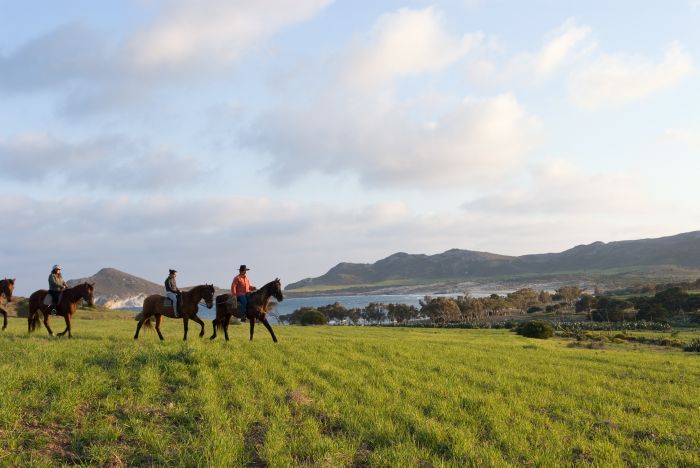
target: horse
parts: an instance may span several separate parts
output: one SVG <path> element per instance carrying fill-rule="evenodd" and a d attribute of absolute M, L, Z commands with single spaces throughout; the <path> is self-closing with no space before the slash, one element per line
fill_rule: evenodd
<path fill-rule="evenodd" d="M 214 340 L 217 336 L 217 329 L 224 332 L 226 341 L 229 341 L 228 328 L 231 319 L 233 315 L 238 308 L 238 304 L 236 298 L 231 294 L 220 294 L 216 298 L 216 318 L 212 321 L 213 331 L 213 335 L 209 338 Z"/>
<path fill-rule="evenodd" d="M 9 279 L 5 278 L 2 280 L 0 280 L 0 312 L 3 316 L 3 325 L 2 330 L 4 331 L 7 327 L 7 312 L 4 308 L 5 302 L 9 303 L 13 302 L 13 294 L 15 282 L 15 279 Z"/>
<path fill-rule="evenodd" d="M 80 300 L 85 300 L 90 307 L 94 307 L 94 283 L 86 282 L 64 290 L 56 307 L 56 314 L 64 317 L 66 324 L 66 329 L 57 336 L 62 336 L 67 333 L 69 338 L 72 338 L 71 327 L 71 320 L 77 309 L 77 305 Z M 28 330 L 30 333 L 36 330 L 40 320 L 39 313 L 42 312 L 44 317 L 43 322 L 50 336 L 55 336 L 49 325 L 50 313 L 50 306 L 44 305 L 44 300 L 48 293 L 44 288 L 31 294 L 29 302 Z"/>
<path fill-rule="evenodd" d="M 205 284 L 196 286 L 190 290 L 182 293 L 181 297 L 182 303 L 181 308 L 184 331 L 183 341 L 187 339 L 188 327 L 188 322 L 190 319 L 201 325 L 200 337 L 204 336 L 204 322 L 197 316 L 198 310 L 198 304 L 203 298 L 208 309 L 213 307 L 214 286 Z M 160 327 L 162 316 L 172 318 L 176 318 L 172 306 L 164 306 L 164 301 L 165 297 L 161 295 L 151 295 L 145 298 L 142 311 L 136 318 L 138 322 L 134 340 L 138 339 L 139 333 L 145 321 L 150 328 L 150 318 L 155 316 L 155 328 L 161 341 L 164 340 Z"/>
<path fill-rule="evenodd" d="M 258 320 L 265 326 L 271 335 L 274 342 L 278 341 L 266 317 L 270 307 L 269 299 L 272 297 L 276 298 L 279 302 L 283 301 L 283 296 L 281 283 L 279 277 L 261 288 L 249 294 L 248 307 L 246 312 L 246 316 L 250 322 L 250 340 L 253 340 L 255 321 Z"/>

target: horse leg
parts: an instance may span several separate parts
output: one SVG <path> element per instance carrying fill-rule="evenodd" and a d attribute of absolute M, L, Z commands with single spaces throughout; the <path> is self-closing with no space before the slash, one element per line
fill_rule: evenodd
<path fill-rule="evenodd" d="M 52 330 L 49 325 L 50 317 L 48 311 L 44 311 L 44 324 L 47 329 L 50 336 L 54 336 L 54 334 Z"/>
<path fill-rule="evenodd" d="M 162 319 L 162 315 L 160 314 L 156 314 L 156 323 L 155 327 L 159 337 L 162 342 L 164 339 L 164 338 L 160 330 L 160 327 Z"/>
<path fill-rule="evenodd" d="M 226 341 L 229 341 L 228 328 L 230 321 L 231 317 L 230 313 L 229 315 L 225 316 L 223 326 L 225 338 Z"/>
<path fill-rule="evenodd" d="M 217 320 L 219 320 L 215 318 L 212 322 L 213 333 L 211 337 L 209 338 L 212 340 L 216 338 L 217 334 L 216 328 Z"/>
<path fill-rule="evenodd" d="M 187 341 L 188 325 L 189 319 L 184 317 L 183 316 L 183 320 L 184 334 L 183 341 Z"/>
<path fill-rule="evenodd" d="M 7 327 L 7 312 L 3 309 L 0 308 L 0 312 L 3 316 L 3 325 L 2 330 L 4 331 Z"/>
<path fill-rule="evenodd" d="M 60 336 L 64 336 L 67 332 L 69 338 L 72 338 L 71 329 L 71 325 L 70 316 L 66 313 L 65 319 L 66 325 L 66 329 L 62 332 L 57 335 Z"/>
<path fill-rule="evenodd" d="M 204 322 L 196 315 L 195 315 L 191 317 L 192 320 L 197 323 L 201 326 L 201 332 L 200 330 L 199 336 L 200 338 L 204 336 Z"/>
<path fill-rule="evenodd" d="M 278 341 L 273 331 L 271 326 L 268 321 L 267 318 L 262 319 L 262 321 L 263 324 L 270 333 L 272 337 L 274 343 Z"/>
<path fill-rule="evenodd" d="M 255 318 L 256 317 L 252 316 L 250 318 L 250 340 L 252 341 L 253 339 L 255 323 Z"/>

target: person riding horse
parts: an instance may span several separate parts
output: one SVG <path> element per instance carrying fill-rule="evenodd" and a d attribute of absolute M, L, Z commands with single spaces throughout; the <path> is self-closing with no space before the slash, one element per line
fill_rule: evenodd
<path fill-rule="evenodd" d="M 258 289 L 250 285 L 250 282 L 246 274 L 249 270 L 246 265 L 240 265 L 238 275 L 234 277 L 231 286 L 231 293 L 241 305 L 240 310 L 240 319 L 242 322 L 246 321 L 246 313 L 248 305 L 248 294 Z"/>
<path fill-rule="evenodd" d="M 49 294 L 51 297 L 51 315 L 57 315 L 57 308 L 59 300 L 61 294 L 67 287 L 61 273 L 61 265 L 53 265 L 51 273 L 48 279 L 49 285 Z"/>
<path fill-rule="evenodd" d="M 173 312 L 175 317 L 179 318 L 181 314 L 181 304 L 182 306 L 181 294 L 182 294 L 176 283 L 176 279 L 177 271 L 173 269 L 169 269 L 169 275 L 165 281 L 166 297 L 172 301 L 173 305 Z"/>

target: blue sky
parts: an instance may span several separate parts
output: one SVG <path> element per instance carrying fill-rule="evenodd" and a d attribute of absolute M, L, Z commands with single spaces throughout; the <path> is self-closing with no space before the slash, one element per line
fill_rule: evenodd
<path fill-rule="evenodd" d="M 68 278 L 87 276 L 108 265 L 157 281 L 172 267 L 179 269 L 182 284 L 210 282 L 226 286 L 240 262 L 250 265 L 255 284 L 279 277 L 286 283 L 321 274 L 339 261 L 371 262 L 395 252 L 437 253 L 454 247 L 515 255 L 562 250 L 581 243 L 662 236 L 697 229 L 700 161 L 700 98 L 697 61 L 700 38 L 700 2 L 695 0 L 587 2 L 470 0 L 361 2 L 338 0 L 262 0 L 253 3 L 234 0 L 145 0 L 92 2 L 0 1 L 0 215 L 4 220 L 0 275 L 17 276 L 20 294 L 43 286 L 51 264 L 61 263 Z"/>

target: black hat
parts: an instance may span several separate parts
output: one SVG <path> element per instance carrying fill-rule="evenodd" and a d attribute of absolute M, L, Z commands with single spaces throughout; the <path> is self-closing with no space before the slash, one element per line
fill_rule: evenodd
<path fill-rule="evenodd" d="M 176 271 L 178 270 L 171 269 L 169 271 L 170 274 L 178 272 Z"/>
<path fill-rule="evenodd" d="M 239 273 L 241 271 L 250 271 L 245 264 L 241 265 L 240 265 L 239 269 Z"/>

